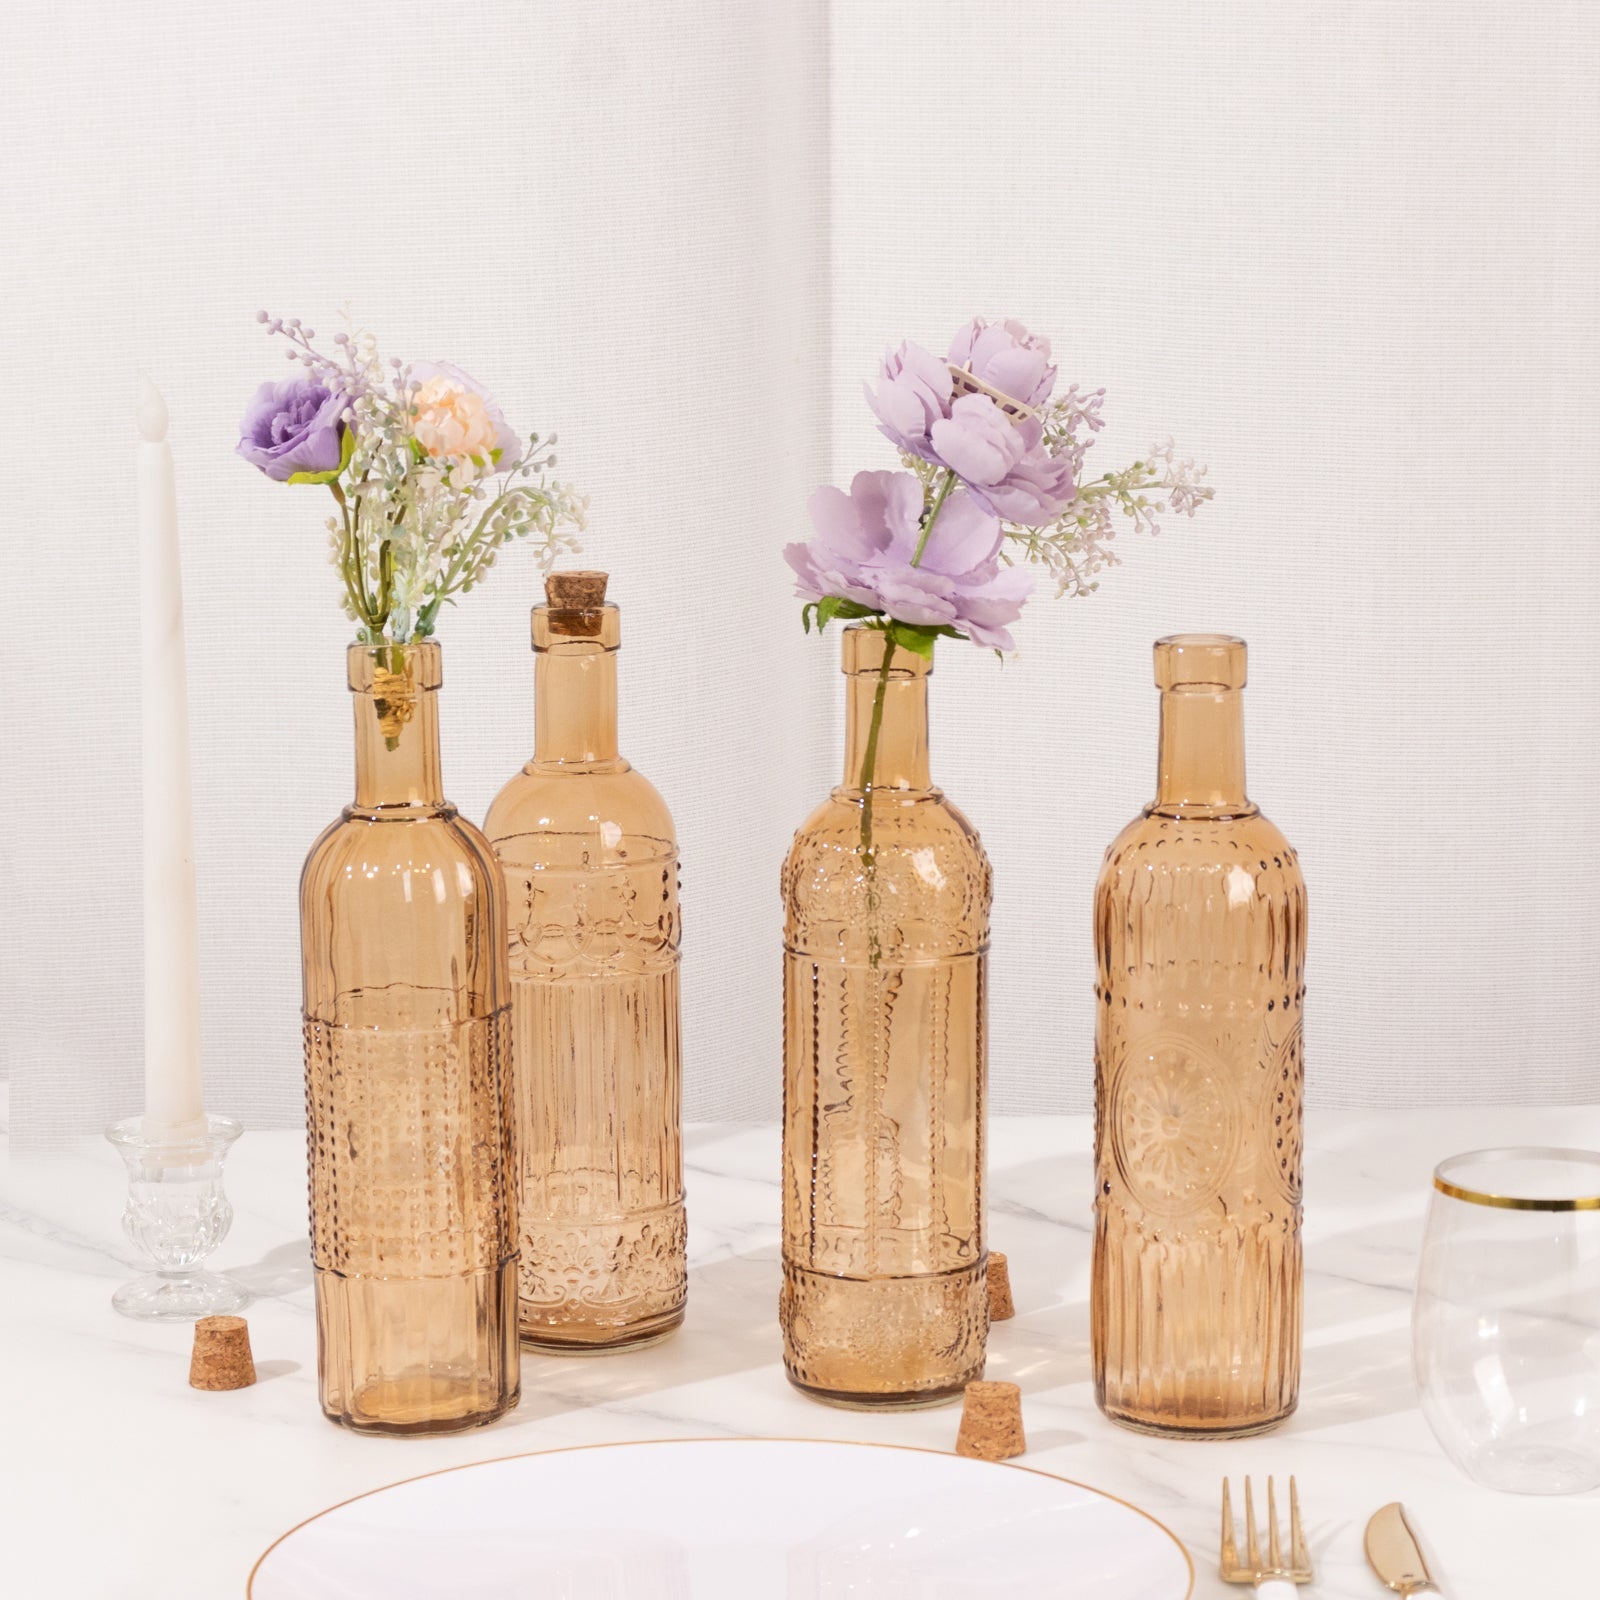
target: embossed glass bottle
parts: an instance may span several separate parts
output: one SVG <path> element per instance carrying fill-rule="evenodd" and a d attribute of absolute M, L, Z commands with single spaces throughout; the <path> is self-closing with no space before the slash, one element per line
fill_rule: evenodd
<path fill-rule="evenodd" d="M 785 864 L 785 1063 L 782 1327 L 788 1376 L 800 1389 L 827 1402 L 865 1408 L 922 1406 L 953 1399 L 983 1371 L 988 1326 L 983 1178 L 985 1152 L 986 974 L 991 872 L 975 830 L 928 777 L 927 659 L 888 644 L 883 631 L 853 625 L 842 641 L 848 688 L 845 778 L 798 832 Z"/>
<path fill-rule="evenodd" d="M 672 818 L 656 789 L 617 752 L 618 607 L 604 602 L 606 574 L 568 572 L 549 576 L 546 605 L 534 608 L 535 755 L 497 796 L 485 824 L 503 865 L 508 894 L 521 1165 L 521 1331 L 525 1344 L 559 1353 L 582 1354 L 629 1348 L 661 1338 L 681 1324 L 686 1300 L 686 1239 L 680 1127 L 679 925 L 677 848 Z"/>
<path fill-rule="evenodd" d="M 362 1432 L 439 1434 L 490 1422 L 517 1402 L 520 1383 L 515 1311 L 516 1261 L 505 912 L 501 878 L 488 843 L 442 796 L 437 716 L 441 648 L 431 642 L 402 646 L 351 646 L 347 661 L 355 711 L 356 795 L 312 848 L 302 874 L 301 903 L 311 1225 L 322 1407 L 330 1418 Z"/>
<path fill-rule="evenodd" d="M 1306 894 L 1295 851 L 1245 794 L 1241 692 L 1246 680 L 1246 648 L 1240 639 L 1199 634 L 1168 637 L 1155 645 L 1156 681 L 1162 692 L 1157 797 L 1109 846 L 1096 891 L 1096 1210 L 1091 1315 L 1097 1398 L 1112 1420 L 1145 1432 L 1190 1436 L 1242 1435 L 1267 1430 L 1292 1412 L 1298 1397 L 1301 1339 L 1301 1096 Z"/>

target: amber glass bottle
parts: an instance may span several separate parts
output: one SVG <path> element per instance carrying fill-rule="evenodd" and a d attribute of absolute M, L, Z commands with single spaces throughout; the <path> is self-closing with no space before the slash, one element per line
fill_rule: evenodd
<path fill-rule="evenodd" d="M 1187 1436 L 1237 1436 L 1270 1429 L 1295 1409 L 1300 1375 L 1302 1014 L 1307 898 L 1295 851 L 1245 794 L 1241 693 L 1246 680 L 1246 644 L 1222 635 L 1178 635 L 1155 644 L 1156 681 L 1162 692 L 1157 797 L 1107 851 L 1096 892 L 1096 1213 L 1091 1312 L 1097 1398 L 1111 1419 L 1144 1432 Z"/>
<path fill-rule="evenodd" d="M 686 1239 L 680 1127 L 679 922 L 677 845 L 671 815 L 655 788 L 617 752 L 618 607 L 604 602 L 605 573 L 552 573 L 545 606 L 534 608 L 535 755 L 495 799 L 485 826 L 503 865 L 508 894 L 521 1165 L 521 1329 L 524 1343 L 558 1353 L 587 1354 L 638 1346 L 669 1334 L 683 1319 L 686 1295 Z"/>
<path fill-rule="evenodd" d="M 921 1406 L 951 1400 L 983 1372 L 988 1324 L 983 1199 L 989 865 L 974 829 L 929 780 L 926 690 L 932 662 L 888 643 L 883 630 L 856 626 L 845 630 L 843 650 L 848 687 L 845 778 L 798 832 L 786 861 L 785 1060 L 782 1326 L 789 1379 L 816 1399 L 863 1408 Z"/>
<path fill-rule="evenodd" d="M 356 796 L 314 845 L 303 868 L 301 899 L 310 1202 L 322 1406 L 329 1418 L 361 1431 L 399 1434 L 448 1432 L 492 1421 L 517 1401 L 520 1382 L 515 1313 L 515 1197 L 507 1177 L 511 1164 L 509 1027 L 503 890 L 489 843 L 442 796 L 437 714 L 441 650 L 432 644 L 352 648 L 347 659 L 355 710 Z"/>

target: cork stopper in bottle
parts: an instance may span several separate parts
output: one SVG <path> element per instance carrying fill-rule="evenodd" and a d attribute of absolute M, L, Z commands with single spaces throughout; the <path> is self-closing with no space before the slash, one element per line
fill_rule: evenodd
<path fill-rule="evenodd" d="M 257 1382 L 246 1320 L 237 1316 L 213 1316 L 198 1320 L 195 1325 L 190 1377 L 190 1385 L 201 1390 L 222 1391 L 244 1388 Z"/>
<path fill-rule="evenodd" d="M 990 1322 L 1014 1319 L 1015 1309 L 1006 1254 L 991 1251 L 987 1266 L 987 1286 Z"/>
<path fill-rule="evenodd" d="M 1012 1383 L 980 1380 L 966 1385 L 963 1412 L 956 1445 L 958 1455 L 996 1461 L 1005 1460 L 1025 1453 L 1026 1447 L 1021 1411 L 1019 1386 Z"/>
<path fill-rule="evenodd" d="M 546 592 L 550 632 L 567 637 L 598 637 L 602 630 L 602 609 L 605 603 L 608 573 L 595 571 L 551 572 L 546 579 Z"/>

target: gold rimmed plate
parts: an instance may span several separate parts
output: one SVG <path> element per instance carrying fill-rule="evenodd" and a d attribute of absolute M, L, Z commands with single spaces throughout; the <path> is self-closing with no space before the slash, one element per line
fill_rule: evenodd
<path fill-rule="evenodd" d="M 951 1600 L 1014 1595 L 1036 1600 L 1190 1600 L 1194 1566 L 1176 1536 L 1140 1509 L 1082 1484 L 1014 1464 L 994 1464 L 927 1450 L 823 1441 L 722 1439 L 663 1441 L 583 1447 L 498 1459 L 409 1479 L 335 1506 L 299 1525 L 267 1549 L 248 1581 L 249 1600 L 507 1600 L 866 1600 Z"/>

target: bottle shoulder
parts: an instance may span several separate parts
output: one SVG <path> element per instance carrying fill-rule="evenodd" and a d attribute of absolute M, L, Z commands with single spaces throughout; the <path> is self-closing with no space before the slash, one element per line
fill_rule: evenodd
<path fill-rule="evenodd" d="M 915 849 L 921 842 L 970 851 L 981 857 L 983 852 L 980 836 L 965 814 L 938 789 L 922 791 L 877 790 L 873 800 L 873 832 L 877 849 Z M 859 845 L 863 804 L 861 791 L 842 787 L 834 789 L 812 812 L 798 830 L 791 849 L 852 847 L 852 841 Z"/>
<path fill-rule="evenodd" d="M 569 767 L 559 764 L 530 762 L 503 786 L 489 808 L 483 831 L 502 858 L 540 853 L 561 841 L 603 857 L 671 856 L 677 851 L 675 826 L 667 803 L 652 783 L 625 760 L 598 767 Z"/>
<path fill-rule="evenodd" d="M 1238 865 L 1256 874 L 1266 874 L 1304 887 L 1298 854 L 1280 829 L 1258 810 L 1244 816 L 1225 818 L 1172 818 L 1146 809 L 1120 832 L 1106 849 L 1100 875 L 1102 884 L 1131 873 L 1166 870 L 1200 871 L 1209 868 L 1225 872 Z"/>
<path fill-rule="evenodd" d="M 468 897 L 496 879 L 493 848 L 481 830 L 450 806 L 431 812 L 375 816 L 349 808 L 323 831 L 308 852 L 302 871 L 303 887 L 319 881 L 331 884 L 339 880 L 374 882 L 390 875 L 426 874 L 439 881 L 433 898 Z"/>
<path fill-rule="evenodd" d="M 1159 982 L 1158 1002 L 1198 985 L 1210 992 L 1219 984 L 1243 985 L 1252 996 L 1268 974 L 1280 975 L 1285 1005 L 1300 991 L 1306 947 L 1308 899 L 1298 856 L 1281 831 L 1261 814 L 1225 819 L 1177 819 L 1147 812 L 1128 826 L 1108 847 L 1094 895 L 1094 928 L 1102 998 L 1128 983 Z M 1162 1008 L 1153 1002 L 1152 1017 Z"/>
<path fill-rule="evenodd" d="M 961 812 L 935 790 L 908 796 L 881 790 L 874 800 L 870 855 L 863 849 L 861 797 L 848 790 L 836 790 L 798 830 L 785 861 L 781 880 L 787 915 L 789 949 L 847 961 L 878 954 L 895 962 L 971 954 L 986 948 L 993 873 L 977 832 Z"/>

